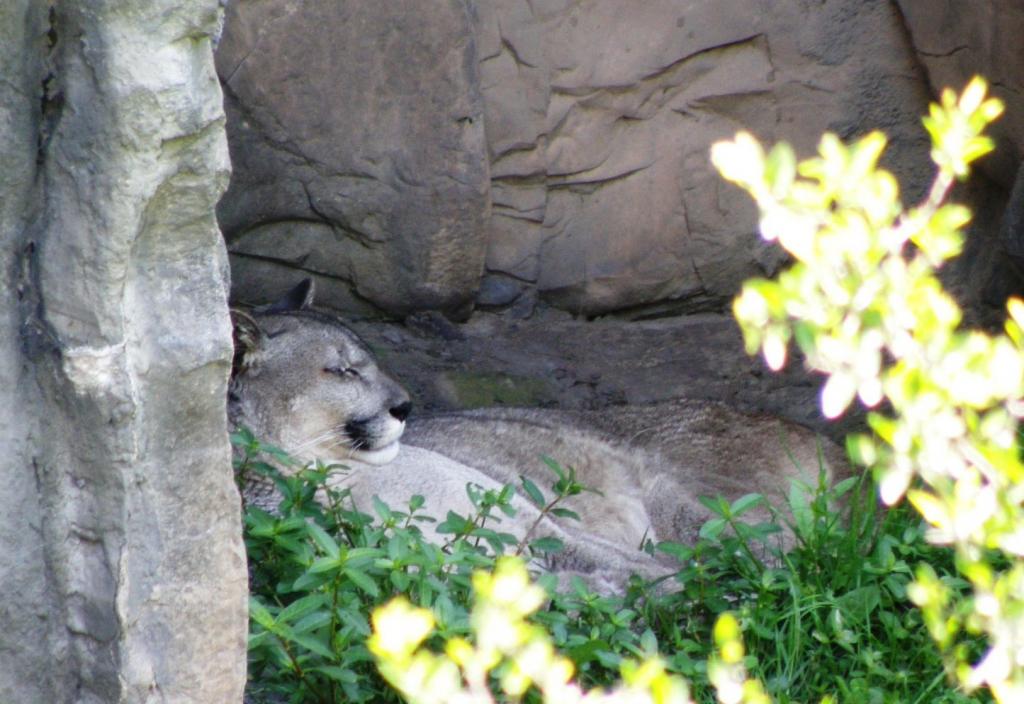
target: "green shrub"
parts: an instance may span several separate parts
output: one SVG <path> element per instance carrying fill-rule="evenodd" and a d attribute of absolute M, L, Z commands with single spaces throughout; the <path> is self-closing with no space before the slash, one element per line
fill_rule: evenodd
<path fill-rule="evenodd" d="M 875 436 L 853 437 L 848 444 L 853 457 L 876 471 L 883 501 L 893 505 L 905 494 L 930 525 L 926 534 L 932 543 L 953 546 L 959 574 L 971 584 L 969 596 L 953 588 L 924 562 L 908 592 L 922 608 L 926 627 L 946 652 L 960 682 L 969 689 L 988 686 L 1000 702 L 1024 702 L 1024 471 L 1016 441 L 1017 418 L 1024 410 L 1024 302 L 1011 298 L 1004 335 L 960 330 L 961 310 L 936 279 L 936 268 L 961 251 L 968 209 L 945 202 L 956 179 L 966 177 L 969 163 L 994 147 L 981 131 L 1003 111 L 999 101 L 986 98 L 986 82 L 976 77 L 960 96 L 947 89 L 925 119 L 937 172 L 927 199 L 913 208 L 903 209 L 894 176 L 876 165 L 887 140 L 876 131 L 846 146 L 833 134 L 821 139 L 818 156 L 798 163 L 790 146 L 780 143 L 768 152 L 747 132 L 714 146 L 711 157 L 724 177 L 746 189 L 759 204 L 762 236 L 780 242 L 795 262 L 775 280 L 748 281 L 733 306 L 750 353 L 761 350 L 771 368 L 784 365 L 790 339 L 803 351 L 809 367 L 826 375 L 821 401 L 825 416 L 838 417 L 856 398 L 875 411 L 867 417 Z M 985 634 L 988 646 L 982 655 L 964 642 L 965 635 Z"/>
<path fill-rule="evenodd" d="M 695 546 L 662 543 L 656 548 L 680 563 L 659 585 L 634 578 L 623 595 L 598 595 L 577 579 L 561 592 L 550 577 L 539 578 L 549 600 L 529 621 L 544 630 L 553 648 L 571 660 L 578 684 L 587 689 L 614 686 L 624 665 L 659 653 L 666 672 L 686 677 L 695 701 L 715 702 L 707 664 L 714 652 L 713 625 L 724 612 L 735 612 L 749 648 L 741 663 L 780 702 L 812 702 L 833 691 L 845 702 L 973 702 L 946 686 L 940 657 L 905 593 L 915 563 L 928 561 L 957 591 L 965 585 L 955 578 L 949 551 L 925 543 L 920 519 L 901 507 L 878 517 L 871 484 L 849 479 L 836 487 L 794 487 L 787 508 L 770 523 L 750 524 L 744 519 L 764 499 L 754 494 L 732 502 L 706 500 L 715 517 L 705 525 Z M 347 492 L 331 492 L 315 501 L 333 467 L 313 466 L 286 477 L 277 467 L 297 468 L 287 457 L 243 432 L 235 433 L 240 476 L 255 472 L 275 480 L 281 495 L 280 511 L 273 516 L 253 507 L 246 508 L 246 538 L 252 582 L 249 697 L 254 701 L 296 702 L 397 701 L 396 695 L 378 673 L 367 645 L 370 612 L 397 595 L 432 612 L 436 628 L 426 645 L 438 651 L 451 639 L 471 637 L 472 572 L 495 569 L 495 547 L 510 555 L 520 547 L 508 536 L 502 537 L 499 520 L 512 492 L 477 496 L 477 516 L 446 516 L 450 539 L 438 546 L 419 530 L 435 522 L 418 498 L 399 511 L 379 504 L 356 511 Z M 554 464 L 552 497 L 571 497 L 579 488 L 568 472 Z M 789 551 L 781 549 L 780 525 L 790 524 L 797 540 Z M 534 485 L 523 493 L 552 510 L 559 507 Z M 835 507 L 842 501 L 848 509 L 842 517 Z"/>

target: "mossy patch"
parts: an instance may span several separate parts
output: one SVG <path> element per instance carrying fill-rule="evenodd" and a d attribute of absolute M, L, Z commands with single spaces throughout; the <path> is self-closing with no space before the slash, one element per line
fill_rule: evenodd
<path fill-rule="evenodd" d="M 498 405 L 517 406 L 535 406 L 549 403 L 555 399 L 556 395 L 555 391 L 545 379 L 526 377 L 497 373 L 458 372 L 445 373 L 445 379 L 457 406 L 464 408 L 474 408 Z"/>

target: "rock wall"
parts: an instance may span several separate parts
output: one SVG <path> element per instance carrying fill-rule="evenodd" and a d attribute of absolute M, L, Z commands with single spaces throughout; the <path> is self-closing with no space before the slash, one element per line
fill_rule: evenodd
<path fill-rule="evenodd" d="M 990 132 L 998 141 L 998 150 L 980 163 L 978 167 L 1006 189 L 1011 188 L 1024 152 L 1024 53 L 1021 49 L 1020 39 L 1024 34 L 1024 6 L 1014 0 L 934 0 L 927 3 L 899 0 L 898 5 L 904 17 L 917 56 L 926 71 L 929 82 L 936 94 L 944 87 L 951 86 L 960 89 L 974 75 L 979 74 L 987 78 L 992 86 L 992 92 L 1006 103 L 1007 111 L 992 127 Z"/>
<path fill-rule="evenodd" d="M 235 166 L 232 185 L 218 210 L 232 253 L 236 297 L 249 302 L 267 301 L 309 271 L 320 278 L 321 301 L 351 311 L 377 310 L 399 315 L 418 309 L 460 310 L 466 301 L 528 313 L 538 296 L 564 310 L 591 315 L 624 310 L 640 315 L 722 308 L 746 277 L 776 270 L 780 256 L 756 237 L 754 211 L 744 194 L 722 182 L 707 162 L 710 143 L 745 126 L 768 140 L 788 139 L 807 154 L 825 129 L 850 137 L 879 126 L 892 137 L 888 161 L 913 199 L 929 176 L 927 138 L 919 121 L 930 95 L 895 4 L 887 2 L 782 0 L 770 4 L 745 0 L 455 0 L 427 10 L 413 2 L 374 6 L 265 0 L 231 3 L 217 65 L 230 99 L 228 132 Z"/>
<path fill-rule="evenodd" d="M 0 62 L 7 80 L 0 82 L 0 185 L 0 229 L 5 275 L 0 280 L 4 304 L 0 308 L 0 396 L 0 441 L 4 481 L 0 483 L 0 594 L 0 624 L 0 701 L 67 701 L 67 689 L 59 673 L 66 662 L 67 632 L 57 614 L 61 601 L 43 558 L 46 543 L 42 531 L 42 502 L 32 461 L 31 437 L 39 434 L 38 419 L 25 410 L 40 408 L 40 398 L 23 363 L 18 336 L 20 323 L 15 279 L 20 249 L 26 246 L 21 235 L 37 206 L 34 196 L 35 164 L 39 82 L 43 75 L 41 57 L 35 45 L 44 34 L 44 16 L 35 9 L 33 0 L 14 0 L 0 4 Z"/>
<path fill-rule="evenodd" d="M 312 273 L 320 300 L 350 310 L 384 309 L 399 314 L 425 308 L 467 312 L 480 280 L 485 248 L 481 233 L 489 213 L 489 185 L 473 19 L 467 0 L 425 3 L 420 0 L 374 3 L 346 0 L 291 2 L 231 2 L 216 60 L 225 90 L 235 174 L 217 213 L 232 252 L 237 297 L 259 302 L 275 298 Z"/>
<path fill-rule="evenodd" d="M 212 211 L 227 182 L 228 165 L 221 104 L 209 38 L 217 23 L 217 0 L 162 0 L 146 3 L 11 0 L 0 5 L 0 163 L 0 229 L 7 275 L 0 279 L 0 379 L 0 447 L 0 594 L 0 702 L 240 702 L 244 684 L 247 586 L 238 497 L 231 476 L 224 401 L 231 348 L 226 301 L 226 257 Z"/>
<path fill-rule="evenodd" d="M 990 179 L 992 188 L 975 188 L 968 194 L 977 223 L 964 256 L 954 264 L 956 276 L 973 296 L 997 308 L 996 318 L 1001 320 L 1003 300 L 1010 294 L 1024 295 L 1024 122 L 1024 53 L 1020 46 L 1020 37 L 1024 35 L 1024 7 L 1013 0 L 937 0 L 927 3 L 899 0 L 899 5 L 919 60 L 936 95 L 946 86 L 961 88 L 975 74 L 988 78 L 993 93 L 1002 99 L 1006 106 L 1005 114 L 989 129 L 997 144 L 996 150 L 978 163 L 979 172 Z"/>
<path fill-rule="evenodd" d="M 552 304 L 575 313 L 594 314 L 657 303 L 683 313 L 720 306 L 731 298 L 745 278 L 775 271 L 779 255 L 761 245 L 749 197 L 721 181 L 708 162 L 710 144 L 745 127 L 767 140 L 787 139 L 809 154 L 825 129 L 850 137 L 874 127 L 886 129 L 892 138 L 890 162 L 911 192 L 919 191 L 927 150 L 917 122 L 927 98 L 916 72 L 894 8 L 883 2 L 781 0 L 770 5 L 750 0 L 649 0 L 586 0 L 532 3 L 525 0 L 480 1 L 480 55 L 495 212 L 486 231 L 489 273 L 533 286 Z"/>

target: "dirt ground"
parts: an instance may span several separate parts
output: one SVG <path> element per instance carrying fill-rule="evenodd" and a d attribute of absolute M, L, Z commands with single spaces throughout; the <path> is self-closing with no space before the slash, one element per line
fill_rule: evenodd
<path fill-rule="evenodd" d="M 820 379 L 805 372 L 797 359 L 781 373 L 771 373 L 760 359 L 746 356 L 738 328 L 730 316 L 711 313 L 637 321 L 610 319 L 584 321 L 554 310 L 538 309 L 528 320 L 479 311 L 465 324 L 454 324 L 438 314 L 418 314 L 401 323 L 357 322 L 351 324 L 380 358 L 381 364 L 409 389 L 418 412 L 497 405 L 554 407 L 593 410 L 620 404 L 641 404 L 680 398 L 713 399 L 745 411 L 770 413 L 813 428 L 838 441 L 862 422 L 862 413 L 833 422 L 824 421 L 818 409 Z"/>

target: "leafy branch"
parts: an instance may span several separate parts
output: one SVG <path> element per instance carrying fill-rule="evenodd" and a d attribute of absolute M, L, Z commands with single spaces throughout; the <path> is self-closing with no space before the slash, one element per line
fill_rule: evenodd
<path fill-rule="evenodd" d="M 1018 454 L 1017 426 L 1024 409 L 1024 301 L 1010 299 L 1004 335 L 961 330 L 962 311 L 936 278 L 936 269 L 960 252 L 970 213 L 965 207 L 946 202 L 955 180 L 967 177 L 970 163 L 994 148 L 983 130 L 1003 112 L 1000 101 L 987 97 L 987 83 L 975 77 L 960 95 L 946 89 L 923 122 L 933 141 L 932 157 L 938 171 L 923 203 L 906 211 L 899 202 L 896 178 L 877 165 L 887 140 L 876 131 L 846 146 L 834 134 L 822 137 L 817 156 L 797 163 L 792 147 L 780 143 L 767 152 L 748 132 L 713 147 L 712 160 L 724 177 L 747 190 L 759 205 L 763 238 L 780 242 L 795 262 L 775 280 L 749 280 L 733 305 L 749 353 L 760 350 L 773 370 L 784 366 L 790 340 L 804 352 L 809 367 L 826 375 L 820 401 L 826 417 L 840 416 L 857 397 L 869 409 L 887 401 L 892 413 L 873 410 L 867 418 L 875 436 L 855 436 L 847 443 L 853 458 L 877 471 L 882 499 L 891 505 L 906 495 L 930 526 L 929 540 L 954 547 L 960 572 L 972 584 L 973 600 L 959 601 L 927 565 L 920 567 L 910 591 L 938 643 L 949 651 L 950 666 L 967 689 L 988 686 L 999 702 L 1024 701 L 1024 467 Z M 985 633 L 990 649 L 974 663 L 956 642 L 962 633 Z"/>

